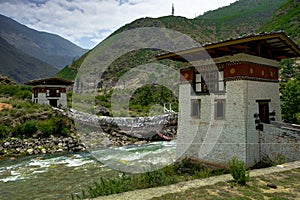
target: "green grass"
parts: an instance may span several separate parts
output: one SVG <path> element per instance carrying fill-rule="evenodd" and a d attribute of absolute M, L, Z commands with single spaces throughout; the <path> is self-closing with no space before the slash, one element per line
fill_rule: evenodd
<path fill-rule="evenodd" d="M 197 163 L 192 160 L 188 159 L 181 160 L 182 161 L 155 171 L 138 174 L 122 174 L 121 176 L 112 178 L 100 178 L 100 180 L 93 185 L 84 190 L 79 194 L 71 194 L 72 199 L 77 199 L 94 198 L 99 196 L 103 196 L 113 194 L 135 190 L 156 187 L 163 186 L 185 181 L 219 175 L 229 172 L 224 169 L 214 170 L 206 167 L 199 162 Z"/>
<path fill-rule="evenodd" d="M 215 185 L 196 188 L 190 189 L 186 191 L 172 194 L 166 194 L 160 197 L 151 198 L 154 200 L 171 200 L 178 199 L 182 200 L 199 199 L 212 200 L 225 199 L 271 199 L 275 200 L 292 199 L 296 199 L 300 197 L 300 168 L 289 171 L 278 173 L 271 174 L 260 177 L 250 178 L 250 180 L 246 186 L 241 186 L 237 184 L 233 184 L 232 182 L 222 182 Z M 275 189 L 270 188 L 266 185 L 269 183 L 275 184 L 278 187 Z"/>
<path fill-rule="evenodd" d="M 152 198 L 152 200 L 171 200 L 178 199 L 182 200 L 199 199 L 207 199 L 211 200 L 218 199 L 280 199 L 297 199 L 300 195 L 300 168 L 288 171 L 270 174 L 258 177 L 251 177 L 249 181 L 246 185 L 241 185 L 233 181 L 224 182 L 220 182 L 214 185 L 207 186 L 189 189 L 183 192 L 171 193 L 166 194 L 159 197 Z M 106 179 L 102 178 L 93 186 L 91 186 L 78 195 L 72 195 L 72 199 L 93 198 L 98 196 L 102 196 L 140 189 L 161 186 L 199 178 L 196 173 L 202 171 L 201 177 L 207 177 L 229 172 L 223 170 L 222 173 L 218 170 L 211 170 L 188 159 L 187 159 L 180 162 L 157 171 L 136 175 L 124 174 L 118 178 L 114 178 Z M 269 183 L 278 186 L 275 189 L 268 187 Z M 146 196 L 147 191 L 144 191 Z"/>

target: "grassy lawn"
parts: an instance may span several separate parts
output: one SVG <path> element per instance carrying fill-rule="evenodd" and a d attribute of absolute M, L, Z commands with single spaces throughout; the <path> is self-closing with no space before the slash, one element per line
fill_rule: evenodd
<path fill-rule="evenodd" d="M 231 182 L 225 182 L 219 183 L 215 185 L 202 187 L 198 188 L 190 189 L 186 191 L 172 194 L 167 194 L 160 197 L 152 198 L 152 200 L 171 200 L 178 199 L 182 200 L 207 199 L 254 199 L 252 200 L 263 199 L 281 200 L 284 199 L 300 199 L 300 168 L 293 170 L 279 173 L 275 173 L 259 177 L 254 177 L 250 179 L 246 186 L 240 186 L 235 184 Z M 269 184 L 273 184 L 278 187 L 274 189 L 267 186 Z M 250 174 L 251 177 L 251 171 Z"/>

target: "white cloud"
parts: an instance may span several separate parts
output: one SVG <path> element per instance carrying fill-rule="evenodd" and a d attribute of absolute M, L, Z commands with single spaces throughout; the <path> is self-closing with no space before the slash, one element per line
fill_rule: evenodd
<path fill-rule="evenodd" d="M 227 5 L 228 5 L 236 0 L 226 0 L 222 1 L 218 0 L 184 0 L 186 1 L 178 0 L 95 0 L 34 0 L 23 0 L 3 1 L 0 1 L 0 13 L 4 15 L 12 18 L 19 22 L 37 30 L 55 33 L 85 48 L 90 48 L 109 35 L 113 31 L 125 24 L 142 17 L 159 17 L 171 14 L 171 7 L 173 2 L 175 7 L 175 15 L 184 16 L 188 18 L 192 18 L 203 13 L 203 12 Z"/>

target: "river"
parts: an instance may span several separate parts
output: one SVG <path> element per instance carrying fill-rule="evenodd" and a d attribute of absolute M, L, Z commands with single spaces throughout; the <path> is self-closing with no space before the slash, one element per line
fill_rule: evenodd
<path fill-rule="evenodd" d="M 114 147 L 90 153 L 78 153 L 46 155 L 40 155 L 21 157 L 13 160 L 6 158 L 0 160 L 0 200 L 25 199 L 71 199 L 71 193 L 75 194 L 80 193 L 83 189 L 87 189 L 89 185 L 93 185 L 93 181 L 99 181 L 100 177 L 111 177 L 120 175 L 118 170 L 129 172 L 139 172 L 143 169 L 147 169 L 150 166 L 164 166 L 173 162 L 174 160 L 176 148 L 176 140 L 168 142 L 155 142 L 142 145 L 132 145 L 124 147 Z"/>

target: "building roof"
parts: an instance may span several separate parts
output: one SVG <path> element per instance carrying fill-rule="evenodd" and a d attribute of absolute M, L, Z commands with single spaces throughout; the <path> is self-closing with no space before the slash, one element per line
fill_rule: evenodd
<path fill-rule="evenodd" d="M 177 52 L 173 52 L 160 55 L 156 57 L 158 60 L 165 59 L 169 59 L 181 61 L 192 61 L 219 57 L 241 53 L 244 53 L 256 56 L 258 56 L 274 60 L 280 60 L 285 58 L 289 58 L 300 57 L 300 49 L 284 32 L 280 31 L 280 32 L 265 33 L 253 34 L 223 41 L 216 43 L 206 44 L 200 47 L 193 48 Z"/>
<path fill-rule="evenodd" d="M 34 86 L 39 85 L 71 85 L 75 82 L 59 78 L 53 77 L 49 78 L 48 78 L 32 80 L 28 82 L 27 82 L 24 84 Z"/>

